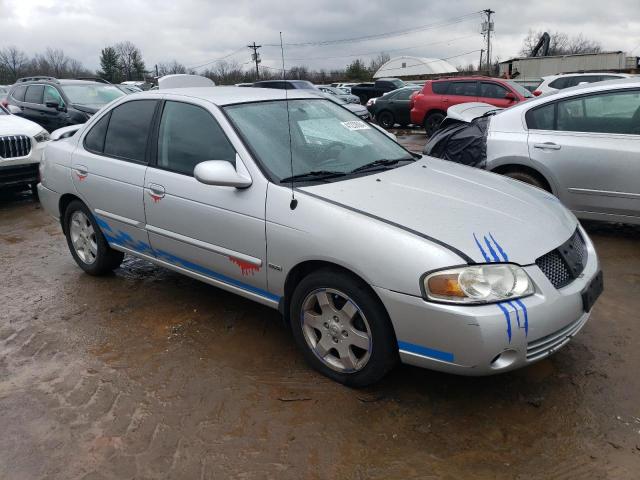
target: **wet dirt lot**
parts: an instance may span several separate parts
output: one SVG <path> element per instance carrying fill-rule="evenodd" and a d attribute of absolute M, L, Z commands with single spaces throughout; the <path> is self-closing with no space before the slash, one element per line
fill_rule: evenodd
<path fill-rule="evenodd" d="M 315 373 L 303 361 L 276 311 L 128 256 L 114 275 L 97 279 L 84 274 L 73 262 L 58 224 L 44 213 L 28 195 L 0 196 L 0 479 L 254 478 L 293 479 L 381 479 L 590 478 L 640 479 L 640 228 L 594 224 L 586 225 L 597 247 L 604 270 L 606 289 L 583 332 L 556 355 L 521 371 L 485 378 L 458 377 L 401 366 L 378 385 L 364 390 L 350 390 Z"/>

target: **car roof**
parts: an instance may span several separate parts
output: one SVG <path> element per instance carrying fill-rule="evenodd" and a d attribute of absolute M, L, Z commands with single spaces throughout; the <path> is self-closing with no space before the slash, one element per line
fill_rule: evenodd
<path fill-rule="evenodd" d="M 299 99 L 318 98 L 318 91 L 299 89 L 290 90 L 265 88 L 245 88 L 233 86 L 216 86 L 214 87 L 204 87 L 178 88 L 137 93 L 128 96 L 129 99 L 141 96 L 151 95 L 154 96 L 168 94 L 196 98 L 208 101 L 218 106 L 223 106 L 232 104 L 289 99 Z"/>
<path fill-rule="evenodd" d="M 625 73 L 611 72 L 588 72 L 586 73 L 567 73 L 551 75 L 540 77 L 544 80 L 557 79 L 557 78 L 570 77 L 591 76 L 598 75 L 608 75 L 627 78 L 633 76 Z"/>

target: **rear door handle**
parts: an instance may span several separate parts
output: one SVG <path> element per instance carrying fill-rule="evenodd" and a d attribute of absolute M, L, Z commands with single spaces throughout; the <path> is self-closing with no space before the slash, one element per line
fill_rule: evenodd
<path fill-rule="evenodd" d="M 560 150 L 561 146 L 557 144 L 550 142 L 546 142 L 544 143 L 534 143 L 533 146 L 535 148 L 545 150 Z"/>
<path fill-rule="evenodd" d="M 73 169 L 73 170 L 76 175 L 78 180 L 81 181 L 85 180 L 88 175 L 88 169 L 86 166 L 82 165 L 76 165 Z"/>
<path fill-rule="evenodd" d="M 151 182 L 148 186 L 149 193 L 153 200 L 156 202 L 160 199 L 164 197 L 166 192 L 164 187 L 160 185 L 152 183 Z"/>

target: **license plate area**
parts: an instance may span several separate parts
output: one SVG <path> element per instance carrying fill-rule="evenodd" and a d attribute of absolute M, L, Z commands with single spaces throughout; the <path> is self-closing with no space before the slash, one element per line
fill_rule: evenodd
<path fill-rule="evenodd" d="M 603 281 L 603 276 L 602 271 L 598 271 L 598 272 L 592 279 L 589 284 L 581 293 L 582 294 L 583 308 L 585 312 L 589 312 L 602 292 L 604 288 Z"/>

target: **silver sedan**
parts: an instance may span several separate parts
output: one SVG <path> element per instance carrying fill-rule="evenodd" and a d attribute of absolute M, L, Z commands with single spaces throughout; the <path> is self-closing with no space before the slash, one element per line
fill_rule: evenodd
<path fill-rule="evenodd" d="M 449 108 L 445 125 L 457 121 L 466 122 L 484 137 L 476 142 L 469 142 L 471 130 L 455 132 L 455 124 L 450 126 L 452 136 L 448 139 L 445 131 L 438 132 L 427 145 L 425 152 L 447 158 L 472 158 L 480 166 L 539 187 L 552 193 L 580 218 L 640 224 L 640 80 L 636 78 L 600 82 L 571 88 L 525 102 L 501 111 L 490 105 L 477 103 L 457 105 Z M 465 140 L 465 145 L 478 145 L 477 151 L 468 156 L 455 137 Z"/>
<path fill-rule="evenodd" d="M 602 286 L 599 264 L 592 242 L 571 213 L 546 192 L 494 174 L 410 153 L 376 128 L 332 102 L 308 92 L 276 90 L 214 87 L 164 89 L 125 96 L 102 109 L 73 135 L 55 133 L 46 152 L 39 191 L 44 209 L 60 220 L 73 259 L 87 274 L 98 275 L 117 269 L 126 253 L 280 310 L 307 362 L 330 378 L 354 387 L 374 383 L 399 362 L 465 375 L 487 375 L 526 366 L 560 349 L 584 326 Z"/>

